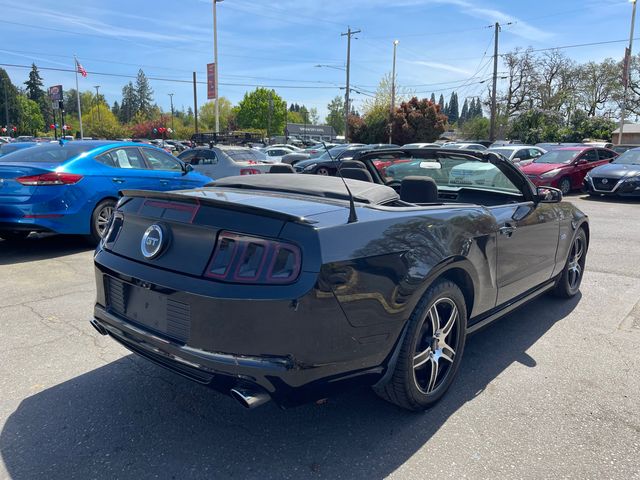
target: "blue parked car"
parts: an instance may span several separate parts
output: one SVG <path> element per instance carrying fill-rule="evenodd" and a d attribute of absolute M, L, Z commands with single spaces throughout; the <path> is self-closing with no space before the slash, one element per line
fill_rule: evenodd
<path fill-rule="evenodd" d="M 138 143 L 105 141 L 73 141 L 75 142 L 41 144 L 36 148 L 28 148 L 17 151 L 0 158 L 0 237 L 9 240 L 18 240 L 27 237 L 30 232 L 49 232 L 87 235 L 96 244 L 105 232 L 121 190 L 127 189 L 163 191 L 197 188 L 211 182 L 211 178 L 193 171 L 192 167 L 158 148 Z"/>
<path fill-rule="evenodd" d="M 33 142 L 11 142 L 13 143 L 8 143 L 0 145 L 0 157 L 4 156 L 8 154 L 22 149 L 29 148 L 37 146 L 42 145 L 41 143 Z"/>

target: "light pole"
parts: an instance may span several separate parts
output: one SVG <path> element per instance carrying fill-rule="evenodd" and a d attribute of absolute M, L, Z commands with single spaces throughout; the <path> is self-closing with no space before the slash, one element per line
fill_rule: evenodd
<path fill-rule="evenodd" d="M 174 93 L 169 93 L 168 96 L 170 97 L 171 113 L 171 127 L 172 133 L 174 130 L 174 116 L 173 97 Z"/>
<path fill-rule="evenodd" d="M 101 120 L 100 111 L 99 92 L 100 85 L 95 85 L 94 87 L 96 90 L 96 96 L 97 114 L 98 122 L 102 121 Z"/>
<path fill-rule="evenodd" d="M 219 133 L 219 95 L 218 74 L 219 70 L 218 59 L 217 36 L 217 11 L 216 4 L 224 0 L 213 0 L 213 19 L 214 41 L 214 53 L 215 75 L 215 86 L 216 90 L 215 105 L 215 125 L 216 133 Z"/>
<path fill-rule="evenodd" d="M 618 140 L 618 144 L 622 144 L 622 139 L 624 127 L 625 114 L 628 86 L 630 79 L 630 66 L 633 42 L 634 31 L 636 11 L 637 4 L 636 0 L 630 0 L 633 5 L 632 10 L 631 25 L 630 30 L 629 45 L 625 51 L 625 56 L 623 64 L 623 83 L 624 87 L 621 108 L 621 112 L 619 129 Z"/>
<path fill-rule="evenodd" d="M 389 134 L 389 144 L 393 143 L 392 138 L 393 118 L 395 107 L 395 98 L 396 88 L 395 83 L 396 73 L 396 51 L 398 43 L 398 40 L 394 40 L 393 45 L 393 64 L 392 68 L 391 91 L 391 102 L 390 111 Z"/>

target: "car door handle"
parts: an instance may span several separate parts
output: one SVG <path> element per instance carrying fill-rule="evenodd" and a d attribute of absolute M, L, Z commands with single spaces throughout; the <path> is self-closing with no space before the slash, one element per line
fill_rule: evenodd
<path fill-rule="evenodd" d="M 505 224 L 504 226 L 500 227 L 499 231 L 501 235 L 504 235 L 508 237 L 511 237 L 514 232 L 516 231 L 517 227 L 513 225 L 509 224 Z"/>
<path fill-rule="evenodd" d="M 122 178 L 112 178 L 113 183 L 121 184 L 125 182 L 126 181 Z"/>

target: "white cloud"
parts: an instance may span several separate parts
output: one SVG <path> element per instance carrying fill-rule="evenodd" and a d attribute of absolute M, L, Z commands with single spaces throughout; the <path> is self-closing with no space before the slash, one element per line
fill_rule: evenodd
<path fill-rule="evenodd" d="M 467 75 L 471 75 L 470 71 L 450 64 L 439 62 L 428 61 L 420 60 L 405 60 L 404 62 L 414 65 L 424 66 L 436 69 L 443 70 L 451 72 L 464 74 Z"/>

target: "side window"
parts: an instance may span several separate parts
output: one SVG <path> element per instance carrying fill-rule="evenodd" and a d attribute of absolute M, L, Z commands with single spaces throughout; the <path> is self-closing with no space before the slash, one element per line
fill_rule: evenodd
<path fill-rule="evenodd" d="M 608 159 L 612 158 L 615 154 L 614 153 L 604 149 L 599 149 L 598 152 L 599 159 Z"/>
<path fill-rule="evenodd" d="M 529 149 L 522 149 L 518 151 L 517 152 L 514 158 L 520 158 L 520 160 L 526 160 L 531 158 L 529 151 Z"/>
<path fill-rule="evenodd" d="M 117 168 L 136 169 L 145 169 L 146 167 L 140 151 L 136 148 L 119 148 L 105 153 L 96 158 L 98 161 L 106 165 Z"/>
<path fill-rule="evenodd" d="M 162 170 L 181 171 L 182 167 L 178 160 L 176 160 L 173 156 L 161 151 L 148 148 L 145 148 L 144 151 L 147 159 L 152 169 L 157 170 Z"/>
<path fill-rule="evenodd" d="M 197 151 L 188 151 L 179 157 L 183 162 L 188 163 L 192 163 L 192 162 L 196 156 Z M 196 164 L 198 163 L 193 163 Z"/>
<path fill-rule="evenodd" d="M 535 149 L 531 148 L 533 149 L 529 149 L 530 158 L 534 158 L 533 159 L 540 157 L 542 154 L 543 153 L 539 150 Z"/>
<path fill-rule="evenodd" d="M 590 162 L 598 161 L 598 155 L 595 149 L 591 150 L 589 150 L 582 155 L 581 159 L 588 160 L 586 161 Z"/>
<path fill-rule="evenodd" d="M 204 150 L 200 152 L 200 164 L 205 165 L 214 165 L 218 163 L 217 158 L 215 152 L 214 152 L 210 150 Z"/>

